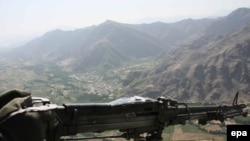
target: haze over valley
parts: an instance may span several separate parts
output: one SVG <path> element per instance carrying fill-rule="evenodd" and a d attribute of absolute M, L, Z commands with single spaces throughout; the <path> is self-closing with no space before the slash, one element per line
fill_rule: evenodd
<path fill-rule="evenodd" d="M 69 31 L 64 31 L 59 29 L 48 32 L 41 36 L 30 41 L 23 45 L 1 53 L 0 58 L 1 67 L 0 80 L 1 92 L 15 88 L 30 91 L 35 95 L 48 97 L 53 101 L 57 103 L 62 103 L 66 101 L 73 102 L 96 101 L 108 101 L 123 96 L 128 96 L 137 95 L 151 97 L 165 96 L 183 101 L 193 102 L 204 101 L 202 102 L 220 101 L 231 102 L 233 97 L 238 90 L 240 93 L 240 101 L 249 102 L 250 96 L 250 77 L 249 73 L 250 67 L 250 9 L 246 8 L 239 8 L 226 16 L 218 18 L 186 19 L 171 23 L 157 22 L 146 24 L 129 24 L 108 20 L 100 24 Z"/>

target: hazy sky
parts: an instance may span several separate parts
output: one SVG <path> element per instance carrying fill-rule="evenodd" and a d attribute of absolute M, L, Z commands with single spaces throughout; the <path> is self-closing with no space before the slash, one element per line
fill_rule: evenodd
<path fill-rule="evenodd" d="M 177 20 L 188 17 L 193 18 L 223 16 L 240 7 L 250 7 L 250 0 L 0 0 L 0 46 L 5 46 L 14 41 L 25 39 L 24 37 L 29 37 L 41 34 L 54 29 L 59 28 L 66 30 L 94 25 L 98 25 L 108 19 L 124 23 L 134 23 L 151 22 L 159 20 L 163 20 L 167 22 L 171 22 Z"/>

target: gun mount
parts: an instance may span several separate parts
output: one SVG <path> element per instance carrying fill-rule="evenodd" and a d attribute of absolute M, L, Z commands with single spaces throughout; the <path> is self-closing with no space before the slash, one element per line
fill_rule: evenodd
<path fill-rule="evenodd" d="M 79 103 L 65 104 L 61 106 L 57 106 L 51 110 L 56 114 L 56 119 L 48 124 L 47 141 L 72 140 L 90 139 L 88 138 L 73 138 L 68 136 L 75 135 L 78 133 L 85 133 L 89 132 L 98 133 L 109 130 L 118 130 L 121 134 L 117 136 L 93 137 L 96 138 L 109 138 L 120 137 L 128 139 L 136 139 L 153 140 L 162 140 L 162 132 L 166 126 L 178 124 L 185 124 L 186 120 L 198 119 L 198 123 L 203 125 L 207 123 L 207 121 L 214 120 L 218 120 L 222 122 L 227 118 L 231 118 L 237 116 L 247 116 L 247 112 L 243 110 L 247 106 L 244 104 L 238 104 L 238 92 L 233 101 L 233 105 L 215 106 L 189 106 L 185 103 L 180 103 L 176 101 L 162 97 L 155 99 L 139 97 L 138 96 L 127 98 L 121 98 L 108 103 Z M 40 99 L 42 104 L 48 105 L 48 100 Z M 39 98 L 34 98 L 35 103 L 39 102 Z"/>

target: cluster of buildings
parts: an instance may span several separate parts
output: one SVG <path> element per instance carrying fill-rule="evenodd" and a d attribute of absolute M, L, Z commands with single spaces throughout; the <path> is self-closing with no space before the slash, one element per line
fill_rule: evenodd
<path fill-rule="evenodd" d="M 94 72 L 92 73 L 78 74 L 80 75 L 75 74 L 70 76 L 73 80 L 74 86 L 85 91 L 85 93 L 90 94 L 100 95 L 113 96 L 113 91 L 116 90 L 120 90 L 121 88 L 121 84 L 119 84 L 119 80 L 117 79 L 108 80 L 104 80 L 104 77 L 96 74 Z"/>

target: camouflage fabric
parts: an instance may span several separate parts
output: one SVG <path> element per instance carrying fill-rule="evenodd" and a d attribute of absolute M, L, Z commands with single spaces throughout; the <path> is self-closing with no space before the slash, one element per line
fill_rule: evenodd
<path fill-rule="evenodd" d="M 13 90 L 0 95 L 0 141 L 44 141 L 47 126 L 49 121 L 53 120 L 52 116 L 51 111 L 47 110 L 43 111 L 25 111 L 24 109 L 32 105 L 31 95 L 30 93 L 14 90 Z"/>

